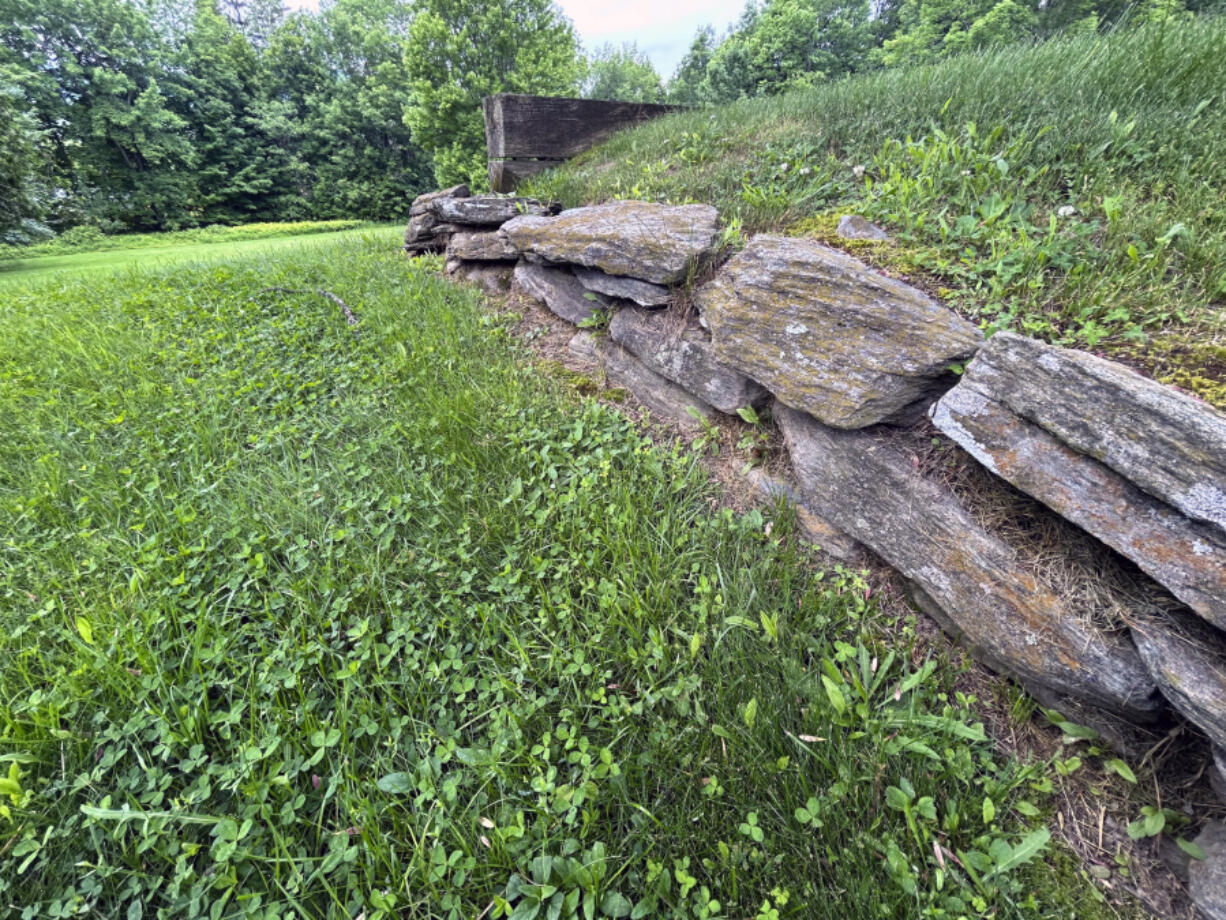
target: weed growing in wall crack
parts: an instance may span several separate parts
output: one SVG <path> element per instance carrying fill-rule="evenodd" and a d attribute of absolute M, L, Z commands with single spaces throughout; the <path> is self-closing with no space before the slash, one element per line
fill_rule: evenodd
<path fill-rule="evenodd" d="M 1038 771 L 999 757 L 980 729 L 972 700 L 950 693 L 951 670 L 880 643 L 873 604 L 854 572 L 815 573 L 784 516 L 711 511 L 710 488 L 691 453 L 653 448 L 622 418 L 525 369 L 503 324 L 485 322 L 476 296 L 402 260 L 390 235 L 272 259 L 11 289 L 3 305 L 0 394 L 0 914 L 16 917 L 448 918 L 699 917 L 1101 916 L 1091 896 L 1050 847 L 1041 862 Z M 333 302 L 313 294 L 252 297 L 268 286 L 336 292 L 360 320 L 356 337 Z"/>

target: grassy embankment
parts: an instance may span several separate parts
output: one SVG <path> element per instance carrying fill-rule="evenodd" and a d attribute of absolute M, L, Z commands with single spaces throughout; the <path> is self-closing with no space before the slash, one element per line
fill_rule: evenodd
<path fill-rule="evenodd" d="M 1107 352 L 1226 407 L 1226 160 L 1221 149 L 1226 127 L 1226 18 L 1152 26 L 1103 38 L 1081 38 L 962 57 L 932 66 L 872 74 L 796 94 L 670 116 L 625 133 L 534 184 L 534 192 L 573 204 L 616 197 L 710 202 L 747 231 L 785 230 L 831 240 L 899 273 L 923 278 L 957 310 L 991 328 L 1011 328 L 1046 340 Z M 893 244 L 846 243 L 833 235 L 839 214 L 861 212 L 888 227 Z"/>
<path fill-rule="evenodd" d="M 6 286 L 0 304 L 0 891 L 0 914 L 15 916 L 486 917 L 693 917 L 1114 916 L 1042 829 L 1050 786 L 1041 769 L 1001 758 L 977 722 L 975 702 L 953 691 L 957 669 L 915 653 L 911 623 L 882 623 L 860 580 L 846 572 L 816 573 L 785 515 L 711 513 L 711 486 L 691 453 L 654 448 L 621 417 L 524 368 L 522 350 L 473 295 L 400 258 L 391 232 L 259 257 L 110 277 L 36 279 Z M 361 320 L 355 335 L 336 304 L 320 296 L 259 293 L 267 285 L 335 291 Z"/>
<path fill-rule="evenodd" d="M 163 265 L 176 261 L 229 258 L 300 246 L 304 237 L 317 237 L 310 242 L 328 241 L 333 235 L 373 227 L 368 222 L 335 220 L 310 222 L 249 224 L 240 226 L 216 226 L 162 234 L 128 234 L 112 236 L 73 232 L 46 243 L 23 247 L 0 247 L 0 286 L 14 279 L 26 282 L 36 275 L 112 271 L 138 266 Z"/>

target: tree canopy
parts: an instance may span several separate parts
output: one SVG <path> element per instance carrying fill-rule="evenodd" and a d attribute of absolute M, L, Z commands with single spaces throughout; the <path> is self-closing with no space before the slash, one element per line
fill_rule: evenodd
<path fill-rule="evenodd" d="M 959 52 L 1043 38 L 1062 31 L 1115 28 L 1121 23 L 1190 15 L 1222 0 L 749 0 L 741 18 L 721 37 L 709 25 L 699 30 L 667 86 L 637 44 L 603 45 L 584 56 L 571 23 L 550 0 L 323 0 L 319 12 L 287 12 L 283 0 L 0 0 L 0 233 L 14 239 L 43 222 L 58 230 L 85 223 L 107 230 L 155 230 L 250 220 L 400 216 L 414 195 L 432 185 L 465 181 L 480 188 L 486 181 L 481 97 L 497 92 L 519 92 L 696 105 L 788 91 L 873 68 L 920 64 Z"/>
<path fill-rule="evenodd" d="M 573 26 L 550 0 L 419 0 L 403 53 L 410 91 L 404 117 L 416 140 L 432 154 L 436 181 L 442 186 L 464 181 L 480 186 L 487 181 L 483 117 L 480 104 L 483 96 L 501 92 L 571 95 L 577 90 L 581 72 Z"/>
<path fill-rule="evenodd" d="M 658 103 L 664 100 L 664 87 L 660 76 L 645 53 L 639 50 L 636 43 L 630 42 L 619 47 L 606 43 L 595 50 L 586 60 L 586 74 L 583 81 L 582 94 L 585 98 L 637 102 Z"/>

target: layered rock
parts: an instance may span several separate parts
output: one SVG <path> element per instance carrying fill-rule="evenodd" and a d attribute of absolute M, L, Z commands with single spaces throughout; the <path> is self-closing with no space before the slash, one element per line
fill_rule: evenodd
<path fill-rule="evenodd" d="M 1096 459 L 1188 517 L 1226 531 L 1226 416 L 1196 398 L 1147 378 L 1119 364 L 1085 352 L 1055 347 L 1011 333 L 998 333 L 973 368 L 979 390 L 990 393 L 1014 413 L 1044 429 L 1075 450 Z"/>
<path fill-rule="evenodd" d="M 543 215 L 555 213 L 558 209 L 557 204 L 540 202 L 535 199 L 489 195 L 464 197 L 442 196 L 433 200 L 428 209 L 441 221 L 455 223 L 465 226 L 488 227 L 496 228 L 520 215 Z"/>
<path fill-rule="evenodd" d="M 1226 534 L 1215 525 L 1195 520 L 1106 464 L 1107 457 L 1120 456 L 1119 465 L 1154 486 L 1158 481 L 1191 483 L 1205 497 L 1226 482 L 1219 474 L 1226 469 L 1226 418 L 1177 392 L 1096 357 L 1060 349 L 1007 333 L 998 333 L 982 348 L 959 384 L 939 401 L 931 413 L 934 424 L 991 470 L 1120 552 L 1210 622 L 1226 629 Z M 1068 371 L 1066 376 L 1053 376 L 1041 391 L 1028 386 L 1034 376 L 1055 375 L 1054 367 Z M 1147 418 L 1153 422 L 1153 438 L 1134 420 Z M 1185 444 L 1177 433 L 1185 424 L 1191 432 Z M 1037 420 L 1049 420 L 1054 432 Z M 1180 494 L 1168 486 L 1166 495 Z"/>
<path fill-rule="evenodd" d="M 452 233 L 459 228 L 441 220 L 433 209 L 437 203 L 447 200 L 467 198 L 470 193 L 467 185 L 458 185 L 449 188 L 423 194 L 416 198 L 410 208 L 410 218 L 404 234 L 404 250 L 409 253 L 418 254 L 425 252 L 442 252 L 446 247 Z"/>
<path fill-rule="evenodd" d="M 652 370 L 691 393 L 721 412 L 735 414 L 738 409 L 763 404 L 770 396 L 764 388 L 716 359 L 707 333 L 693 320 L 688 321 L 675 314 L 627 307 L 618 311 L 610 323 L 609 332 L 612 339 L 627 349 Z"/>
<path fill-rule="evenodd" d="M 1226 747 L 1226 637 L 1213 628 L 1191 616 L 1169 613 L 1163 618 L 1147 618 L 1130 624 L 1133 637 L 1142 659 L 1163 694 L 1177 711 L 1203 730 L 1216 747 Z"/>
<path fill-rule="evenodd" d="M 578 267 L 574 269 L 575 275 L 588 290 L 617 298 L 631 301 L 642 307 L 653 307 L 666 305 L 670 301 L 671 293 L 667 287 L 627 277 L 610 275 L 597 270 Z"/>
<path fill-rule="evenodd" d="M 518 253 L 503 236 L 495 232 L 458 232 L 451 236 L 446 250 L 448 259 L 454 259 L 472 261 L 495 261 L 516 260 Z"/>
<path fill-rule="evenodd" d="M 698 303 L 711 331 L 717 358 L 767 387 L 785 405 L 807 412 L 827 424 L 839 428 L 858 428 L 894 418 L 918 401 L 933 400 L 954 383 L 949 366 L 972 356 L 983 338 L 979 330 L 910 286 L 874 272 L 851 257 L 810 240 L 759 236 L 725 266 L 717 277 L 698 291 Z"/>
<path fill-rule="evenodd" d="M 670 206 L 639 201 L 620 201 L 568 210 L 553 218 L 528 216 L 517 217 L 505 224 L 501 231 L 517 249 L 555 263 L 563 263 L 598 269 L 610 275 L 627 276 L 659 285 L 675 284 L 684 280 L 697 263 L 713 255 L 719 236 L 716 209 L 705 205 Z"/>
<path fill-rule="evenodd" d="M 468 185 L 460 184 L 451 187 L 422 194 L 415 198 L 410 208 L 410 217 L 415 217 L 430 212 L 435 202 L 449 198 L 470 198 L 470 191 Z"/>
<path fill-rule="evenodd" d="M 918 475 L 909 457 L 869 432 L 840 431 L 823 425 L 803 413 L 778 405 L 776 411 L 806 503 L 832 524 L 864 544 L 921 587 L 943 614 L 940 618 L 966 641 L 978 658 L 1037 689 L 1073 696 L 1131 720 L 1151 720 L 1162 705 L 1154 683 L 1127 635 L 1110 634 L 1078 618 L 1077 613 L 1030 574 L 1019 568 L 1014 550 L 984 530 L 952 494 Z"/>
<path fill-rule="evenodd" d="M 561 318 L 576 325 L 592 317 L 604 305 L 597 296 L 587 291 L 569 270 L 520 261 L 514 271 L 514 281 L 523 292 L 539 301 Z"/>
<path fill-rule="evenodd" d="M 672 422 L 683 430 L 694 431 L 702 428 L 702 420 L 711 420 L 715 411 L 701 400 L 652 371 L 620 345 L 606 339 L 597 339 L 595 349 L 610 384 L 627 390 L 654 415 Z"/>

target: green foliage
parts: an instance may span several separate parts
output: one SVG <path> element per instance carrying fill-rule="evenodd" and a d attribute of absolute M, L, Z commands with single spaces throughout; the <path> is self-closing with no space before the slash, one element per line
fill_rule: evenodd
<path fill-rule="evenodd" d="M 703 93 L 706 99 L 722 102 L 764 94 L 775 94 L 814 85 L 832 77 L 854 72 L 862 67 L 872 40 L 869 1 L 847 3 L 842 0 L 767 0 L 760 9 L 748 8 L 737 27 L 714 51 L 707 67 Z"/>
<path fill-rule="evenodd" d="M 421 0 L 411 23 L 404 52 L 404 64 L 411 94 L 403 115 L 417 142 L 432 153 L 436 181 L 441 187 L 464 181 L 477 188 L 485 187 L 488 182 L 481 98 L 487 95 L 504 92 L 568 95 L 575 93 L 581 74 L 573 28 L 550 0 Z"/>
<path fill-rule="evenodd" d="M 53 239 L 39 244 L 7 247 L 0 245 L 0 262 L 31 259 L 49 255 L 167 247 L 190 244 L 210 244 L 298 236 L 317 233 L 329 233 L 361 227 L 364 222 L 347 220 L 270 223 L 249 223 L 237 226 L 217 225 L 168 233 L 105 235 L 96 226 L 84 225 L 72 228 Z"/>
<path fill-rule="evenodd" d="M 32 127 L 20 110 L 20 92 L 5 82 L 0 72 L 0 243 L 29 241 L 27 229 L 39 213 L 34 184 L 38 163 Z"/>
<path fill-rule="evenodd" d="M 580 92 L 586 98 L 623 101 L 658 103 L 664 101 L 664 89 L 659 75 L 645 54 L 638 49 L 636 43 L 630 42 L 618 47 L 608 44 L 601 46 L 584 61 L 586 72 Z"/>
<path fill-rule="evenodd" d="M 280 5 L 270 0 L 233 0 L 222 5 L 223 17 L 212 4 L 167 0 L 137 4 L 121 0 L 0 0 L 0 70 L 7 99 L 10 83 L 33 118 L 43 202 L 51 224 L 61 229 L 85 222 L 107 230 L 159 230 L 258 218 L 399 217 L 407 199 L 430 183 L 428 161 L 402 120 L 403 43 L 411 8 L 406 0 L 336 0 L 316 15 L 297 14 L 282 22 Z"/>
<path fill-rule="evenodd" d="M 854 572 L 815 573 L 785 518 L 712 510 L 704 468 L 685 450 L 653 448 L 626 420 L 525 368 L 503 321 L 420 262 L 406 266 L 386 231 L 369 239 L 260 259 L 101 279 L 55 280 L 6 290 L 0 357 L 0 545 L 0 898 L 30 916 L 323 917 L 709 917 L 974 915 L 1103 917 L 1083 885 L 1034 859 L 1045 834 L 1031 816 L 1040 768 L 1004 760 L 985 737 L 972 699 L 952 691 L 956 668 L 913 662 L 913 624 L 889 623 L 892 650 L 876 636 L 878 614 Z M 328 297 L 267 291 L 276 286 L 334 291 L 358 316 L 357 335 Z"/>

